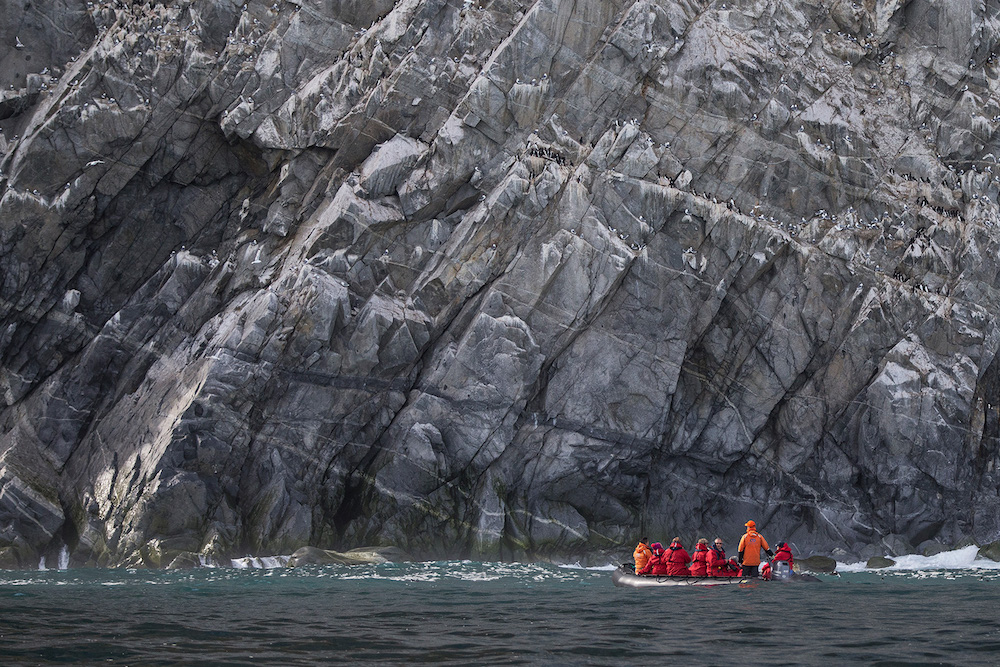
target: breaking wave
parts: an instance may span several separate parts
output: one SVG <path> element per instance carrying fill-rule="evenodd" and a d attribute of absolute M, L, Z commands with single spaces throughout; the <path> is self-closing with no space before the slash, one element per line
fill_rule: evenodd
<path fill-rule="evenodd" d="M 866 562 L 844 563 L 838 562 L 837 568 L 838 572 L 917 572 L 951 570 L 1000 570 L 1000 562 L 978 557 L 979 547 L 974 545 L 945 552 L 932 556 L 910 555 L 888 557 L 896 563 L 888 568 L 868 568 Z"/>

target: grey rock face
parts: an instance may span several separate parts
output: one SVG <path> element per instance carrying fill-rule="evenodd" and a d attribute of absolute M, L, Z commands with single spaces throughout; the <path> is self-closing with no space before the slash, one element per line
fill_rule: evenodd
<path fill-rule="evenodd" d="M 992 541 L 1000 535 L 998 305 L 999 98 L 995 11 L 971 0 L 862 3 L 744 0 L 723 4 L 698 0 L 303 3 L 180 1 L 158 4 L 45 0 L 27 5 L 0 2 L 6 21 L 0 37 L 0 555 L 25 566 L 68 544 L 74 563 L 178 566 L 208 557 L 393 543 L 416 556 L 547 557 L 616 552 L 640 534 L 736 537 L 751 517 L 767 537 L 810 551 L 880 545 L 895 555 L 924 542 Z"/>

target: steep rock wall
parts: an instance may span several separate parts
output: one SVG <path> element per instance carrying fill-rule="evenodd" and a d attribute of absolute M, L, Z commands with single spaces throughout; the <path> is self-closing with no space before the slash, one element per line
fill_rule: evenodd
<path fill-rule="evenodd" d="M 215 556 L 384 543 L 421 555 L 532 557 L 614 551 L 641 533 L 735 535 L 752 516 L 771 539 L 789 539 L 805 549 L 904 549 L 924 541 L 992 540 L 1000 533 L 998 485 L 997 246 L 998 7 L 995 2 L 746 0 L 253 2 L 3 2 L 0 55 L 0 318 L 0 547 L 4 561 L 27 564 L 67 543 L 76 563 L 165 565 L 181 551 Z"/>

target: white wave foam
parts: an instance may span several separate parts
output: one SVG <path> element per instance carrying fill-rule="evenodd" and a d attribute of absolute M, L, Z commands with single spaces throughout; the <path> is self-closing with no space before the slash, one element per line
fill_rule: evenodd
<path fill-rule="evenodd" d="M 63 545 L 60 550 L 58 557 L 58 564 L 57 566 L 59 570 L 67 570 L 69 567 L 69 560 L 70 554 L 67 546 Z"/>
<path fill-rule="evenodd" d="M 562 564 L 558 565 L 559 568 L 577 570 L 600 571 L 613 571 L 618 567 L 613 564 L 609 564 L 598 566 L 583 566 L 578 562 L 571 564 Z"/>
<path fill-rule="evenodd" d="M 607 576 L 603 573 L 612 570 L 614 566 L 583 567 L 579 564 L 556 565 L 545 563 L 479 562 L 464 560 L 382 564 L 364 567 L 350 566 L 332 576 L 342 579 L 397 581 L 404 582 L 435 582 L 453 580 L 475 583 L 483 583 L 504 580 L 515 580 L 536 582 L 555 581 L 573 582 L 583 577 Z"/>
<path fill-rule="evenodd" d="M 498 575 L 492 575 L 480 572 L 472 572 L 470 573 L 458 573 L 453 577 L 463 581 L 478 581 L 482 582 L 500 580 L 502 577 Z"/>
<path fill-rule="evenodd" d="M 838 572 L 888 571 L 956 570 L 979 569 L 1000 570 L 1000 562 L 985 559 L 977 558 L 979 547 L 973 545 L 967 547 L 945 552 L 932 556 L 911 555 L 890 557 L 896 563 L 888 568 L 867 569 L 865 562 L 849 563 L 837 563 Z"/>
<path fill-rule="evenodd" d="M 248 555 L 244 557 L 231 560 L 231 567 L 238 569 L 272 569 L 285 567 L 290 560 L 290 556 L 285 555 L 273 556 L 265 556 L 261 557 Z"/>
<path fill-rule="evenodd" d="M 438 573 L 418 573 L 394 576 L 382 576 L 376 575 L 370 578 L 375 579 L 380 579 L 392 581 L 407 582 L 436 582 L 441 578 Z"/>

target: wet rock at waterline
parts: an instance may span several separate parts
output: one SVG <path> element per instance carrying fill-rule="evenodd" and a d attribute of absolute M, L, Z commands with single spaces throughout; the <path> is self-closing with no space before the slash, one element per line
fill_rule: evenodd
<path fill-rule="evenodd" d="M 887 568 L 893 566 L 896 562 L 892 559 L 880 556 L 875 556 L 867 560 L 866 567 L 869 569 L 878 569 Z"/>
<path fill-rule="evenodd" d="M 642 534 L 737 537 L 751 517 L 769 539 L 852 554 L 893 534 L 900 545 L 994 541 L 1000 532 L 998 457 L 998 305 L 997 29 L 988 9 L 971 0 L 858 3 L 558 0 L 469 2 L 380 0 L 362 5 L 250 2 L 84 3 L 45 0 L 0 6 L 0 276 L 0 554 L 24 566 L 69 547 L 73 564 L 166 566 L 185 553 L 211 558 L 393 543 L 418 557 L 544 558 L 619 551 Z"/>
<path fill-rule="evenodd" d="M 828 573 L 832 573 L 836 572 L 837 560 L 826 556 L 815 555 L 807 558 L 801 558 L 796 561 L 796 567 L 797 571 L 805 572 Z"/>
<path fill-rule="evenodd" d="M 190 569 L 202 567 L 204 564 L 198 554 L 190 552 L 183 552 L 179 554 L 167 565 L 167 569 Z"/>
<path fill-rule="evenodd" d="M 981 558 L 986 558 L 995 561 L 1000 561 L 1000 541 L 993 542 L 980 548 L 977 555 Z"/>
<path fill-rule="evenodd" d="M 318 565 L 339 564 L 348 565 L 371 564 L 380 564 L 390 562 L 403 562 L 411 559 L 397 547 L 362 547 L 343 552 L 321 549 L 307 546 L 296 550 L 291 556 L 287 564 L 288 568 L 306 565 Z"/>

